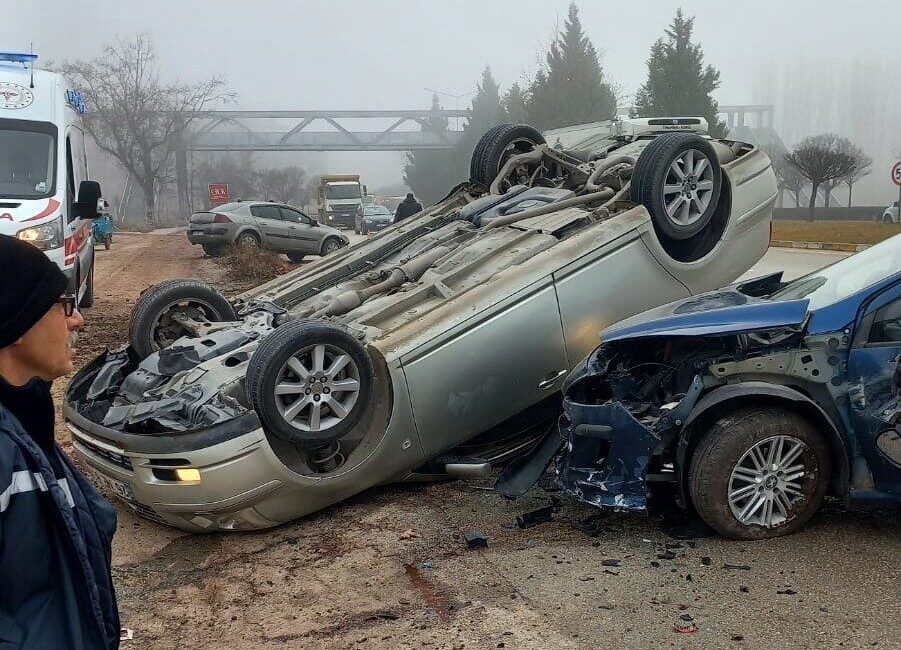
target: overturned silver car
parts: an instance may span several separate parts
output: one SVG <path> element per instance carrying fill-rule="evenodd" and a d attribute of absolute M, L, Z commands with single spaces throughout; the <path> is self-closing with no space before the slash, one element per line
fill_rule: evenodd
<path fill-rule="evenodd" d="M 370 238 L 228 301 L 210 286 L 191 280 L 172 280 L 145 291 L 134 310 L 129 347 L 105 353 L 83 368 L 70 383 L 64 409 L 78 455 L 109 488 L 140 514 L 191 531 L 265 528 L 308 514 L 375 485 L 424 475 L 485 476 L 494 466 L 531 451 L 560 412 L 560 386 L 568 371 L 595 346 L 600 329 L 644 309 L 727 284 L 752 266 L 766 251 L 777 184 L 768 157 L 750 144 L 709 138 L 700 117 L 611 121 L 572 128 L 567 149 L 551 148 L 539 132 L 525 125 L 500 125 L 487 132 L 473 152 L 470 181 L 459 185 L 440 203 Z"/>

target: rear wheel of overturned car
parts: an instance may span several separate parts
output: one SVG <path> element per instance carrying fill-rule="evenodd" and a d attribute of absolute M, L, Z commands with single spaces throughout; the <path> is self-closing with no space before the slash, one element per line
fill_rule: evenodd
<path fill-rule="evenodd" d="M 248 399 L 254 407 L 266 431 L 277 438 L 306 447 L 317 447 L 337 441 L 354 427 L 365 413 L 372 394 L 374 371 L 372 361 L 360 342 L 343 329 L 328 322 L 316 320 L 298 320 L 285 323 L 263 339 L 250 361 L 246 375 L 246 387 Z"/>
<path fill-rule="evenodd" d="M 187 319 L 199 322 L 217 322 L 237 320 L 235 310 L 225 297 L 209 284 L 193 279 L 175 279 L 162 282 L 146 290 L 136 302 L 130 321 L 129 343 L 142 359 L 151 354 L 174 343 L 178 338 L 190 333 L 183 323 Z"/>
<path fill-rule="evenodd" d="M 658 235 L 673 240 L 686 240 L 701 234 L 716 212 L 718 206 L 722 183 L 722 171 L 715 151 L 708 141 L 694 134 L 680 133 L 669 133 L 656 137 L 643 151 L 636 164 L 632 177 L 630 193 L 632 202 L 643 204 L 649 211 Z"/>
<path fill-rule="evenodd" d="M 691 459 L 688 481 L 691 499 L 697 512 L 705 522 L 725 537 L 748 540 L 765 539 L 793 533 L 803 526 L 815 513 L 822 503 L 828 484 L 831 467 L 831 456 L 826 442 L 811 422 L 798 414 L 785 409 L 749 407 L 717 419 L 704 436 Z"/>
<path fill-rule="evenodd" d="M 497 176 L 501 169 L 510 157 L 532 151 L 539 145 L 545 144 L 545 140 L 541 133 L 533 127 L 523 124 L 503 124 L 490 129 L 479 141 L 474 150 L 471 160 L 470 176 L 472 181 L 490 186 Z M 525 168 L 517 176 L 531 176 L 537 169 L 537 165 L 535 169 Z"/>

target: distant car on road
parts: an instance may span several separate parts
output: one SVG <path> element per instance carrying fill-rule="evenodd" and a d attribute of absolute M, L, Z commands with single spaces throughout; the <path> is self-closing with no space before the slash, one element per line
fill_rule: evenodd
<path fill-rule="evenodd" d="M 751 540 L 775 537 L 796 531 L 814 515 L 828 492 L 849 505 L 901 503 L 901 234 L 864 251 L 787 284 L 778 273 L 664 305 L 602 330 L 599 347 L 575 367 L 563 385 L 564 405 L 559 425 L 523 470 L 503 478 L 498 488 L 510 497 L 522 492 L 548 465 L 555 454 L 558 479 L 565 490 L 584 502 L 608 509 L 642 511 L 663 485 L 674 489 L 682 505 L 695 509 L 705 522 L 725 537 Z"/>
<path fill-rule="evenodd" d="M 367 234 L 372 231 L 376 231 L 381 230 L 391 225 L 394 221 L 393 215 L 386 207 L 378 205 L 363 205 L 362 214 L 358 213 L 355 219 L 354 229 L 357 234 Z"/>
<path fill-rule="evenodd" d="M 888 206 L 883 213 L 881 219 L 883 223 L 901 223 L 901 216 L 899 216 L 899 203 L 896 201 Z"/>
<path fill-rule="evenodd" d="M 201 246 L 208 255 L 219 256 L 231 245 L 249 248 L 263 248 L 287 255 L 292 262 L 299 262 L 307 255 L 327 255 L 348 244 L 350 240 L 335 228 L 326 226 L 294 207 L 277 203 L 248 201 L 224 204 L 208 211 L 200 211 L 192 213 L 187 229 L 187 237 L 191 244 Z"/>

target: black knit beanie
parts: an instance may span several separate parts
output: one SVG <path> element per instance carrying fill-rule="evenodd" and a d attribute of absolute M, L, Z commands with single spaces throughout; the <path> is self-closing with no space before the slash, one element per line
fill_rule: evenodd
<path fill-rule="evenodd" d="M 0 266 L 6 279 L 0 283 L 0 349 L 9 346 L 20 338 L 45 315 L 59 297 L 63 295 L 69 283 L 63 271 L 42 252 L 30 244 L 5 235 L 0 235 Z"/>

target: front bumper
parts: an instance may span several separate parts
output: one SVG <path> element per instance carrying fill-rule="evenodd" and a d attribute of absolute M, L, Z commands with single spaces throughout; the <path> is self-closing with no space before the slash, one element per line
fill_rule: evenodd
<path fill-rule="evenodd" d="M 363 224 L 364 229 L 369 232 L 379 231 L 384 229 L 392 225 L 392 222 L 387 221 L 381 222 L 376 222 L 364 221 Z"/>
<path fill-rule="evenodd" d="M 647 510 L 647 475 L 652 456 L 660 452 L 661 440 L 652 430 L 637 420 L 631 412 L 619 402 L 609 402 L 599 405 L 578 403 L 567 397 L 562 404 L 564 412 L 559 421 L 559 434 L 566 442 L 556 462 L 557 478 L 564 490 L 584 502 L 601 507 L 632 511 Z"/>
<path fill-rule="evenodd" d="M 94 434 L 69 417 L 67 422 L 77 456 L 103 484 L 138 515 L 192 532 L 206 532 L 265 528 L 279 524 L 260 513 L 257 507 L 275 495 L 285 483 L 280 476 L 279 463 L 260 428 L 202 448 L 158 453 L 130 450 L 121 444 Z M 199 481 L 176 480 L 175 469 L 196 469 L 199 473 Z"/>

